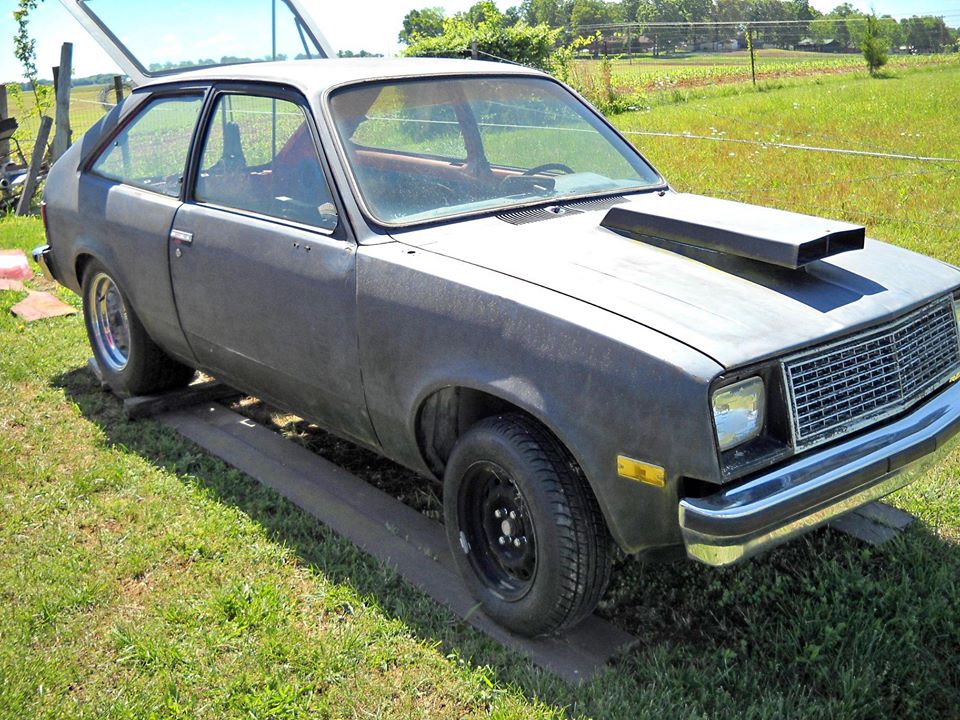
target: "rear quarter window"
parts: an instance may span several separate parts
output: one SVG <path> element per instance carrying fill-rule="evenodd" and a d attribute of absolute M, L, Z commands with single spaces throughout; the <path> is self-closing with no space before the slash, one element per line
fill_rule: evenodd
<path fill-rule="evenodd" d="M 202 95 L 159 97 L 150 101 L 130 123 L 124 127 L 102 152 L 90 168 L 92 173 L 108 179 L 174 197 L 179 194 L 191 140 L 203 102 Z"/>

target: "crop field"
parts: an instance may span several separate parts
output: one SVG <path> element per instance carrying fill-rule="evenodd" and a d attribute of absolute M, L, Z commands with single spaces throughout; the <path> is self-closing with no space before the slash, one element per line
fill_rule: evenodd
<path fill-rule="evenodd" d="M 899 539 L 873 548 L 827 528 L 736 568 L 717 570 L 690 563 L 657 566 L 621 557 L 600 613 L 639 638 L 601 677 L 580 687 L 568 686 L 476 632 L 287 501 L 151 420 L 127 421 L 117 399 L 100 391 L 84 366 L 90 354 L 79 315 L 24 325 L 8 311 L 23 293 L 0 292 L 0 693 L 0 720 L 29 718 L 593 718 L 634 720 L 667 718 L 960 719 L 960 451 L 889 501 L 919 518 Z M 894 67 L 887 79 L 873 80 L 859 72 L 814 74 L 755 91 L 747 84 L 664 97 L 612 119 L 626 133 L 669 133 L 687 136 L 627 135 L 677 189 L 835 217 L 867 225 L 869 235 L 960 264 L 960 149 L 960 66 Z M 289 417 L 260 411 L 280 431 L 430 513 L 437 508 L 433 488 L 412 475 Z M 29 249 L 43 240 L 39 219 L 0 219 L 0 247 Z M 939 158 L 923 161 L 787 149 L 776 143 Z M 79 308 L 69 291 L 58 294 Z M 37 275 L 34 288 L 50 287 Z"/>
<path fill-rule="evenodd" d="M 667 56 L 612 60 L 612 84 L 619 93 L 638 94 L 654 101 L 677 99 L 673 93 L 687 89 L 736 84 L 751 80 L 750 54 L 741 51 L 728 53 L 699 54 L 677 57 Z M 756 53 L 756 76 L 759 83 L 781 83 L 799 79 L 841 74 L 864 75 L 866 70 L 860 54 L 809 53 L 768 50 L 761 50 Z M 889 74 L 913 69 L 960 64 L 960 56 L 945 54 L 933 55 L 892 55 L 886 68 Z M 579 61 L 573 65 L 572 80 L 581 85 L 588 85 L 595 81 L 590 77 L 597 72 L 598 61 Z"/>

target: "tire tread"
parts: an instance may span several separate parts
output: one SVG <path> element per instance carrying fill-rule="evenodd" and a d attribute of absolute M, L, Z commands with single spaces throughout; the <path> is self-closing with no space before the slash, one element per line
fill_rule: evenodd
<path fill-rule="evenodd" d="M 525 629 L 530 635 L 549 635 L 561 633 L 579 623 L 593 611 L 606 589 L 610 575 L 611 540 L 603 516 L 582 472 L 566 449 L 542 426 L 527 416 L 518 413 L 493 416 L 481 421 L 470 429 L 487 430 L 501 436 L 515 447 L 532 470 L 532 477 L 546 493 L 557 531 L 561 561 L 560 592 L 549 614 L 538 619 Z"/>

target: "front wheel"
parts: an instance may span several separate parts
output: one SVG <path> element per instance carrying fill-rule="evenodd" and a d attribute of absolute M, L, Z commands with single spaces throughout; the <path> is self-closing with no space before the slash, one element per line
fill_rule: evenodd
<path fill-rule="evenodd" d="M 610 570 L 610 538 L 593 494 L 564 448 L 540 426 L 523 415 L 505 415 L 485 419 L 467 431 L 456 443 L 444 473 L 444 512 L 447 535 L 459 569 L 471 592 L 491 618 L 513 631 L 528 636 L 557 634 L 575 625 L 592 612 L 607 586 Z"/>
<path fill-rule="evenodd" d="M 151 339 L 111 273 L 99 261 L 91 261 L 84 270 L 82 283 L 83 314 L 88 335 L 95 359 L 108 386 L 117 394 L 123 396 L 154 393 L 186 385 L 194 375 L 194 370 L 170 358 Z"/>

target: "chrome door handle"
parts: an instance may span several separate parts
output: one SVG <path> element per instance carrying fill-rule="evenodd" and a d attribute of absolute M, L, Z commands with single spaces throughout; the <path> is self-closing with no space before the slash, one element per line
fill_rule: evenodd
<path fill-rule="evenodd" d="M 193 241 L 193 233 L 177 230 L 172 230 L 170 233 L 170 239 L 179 245 L 192 245 Z"/>

